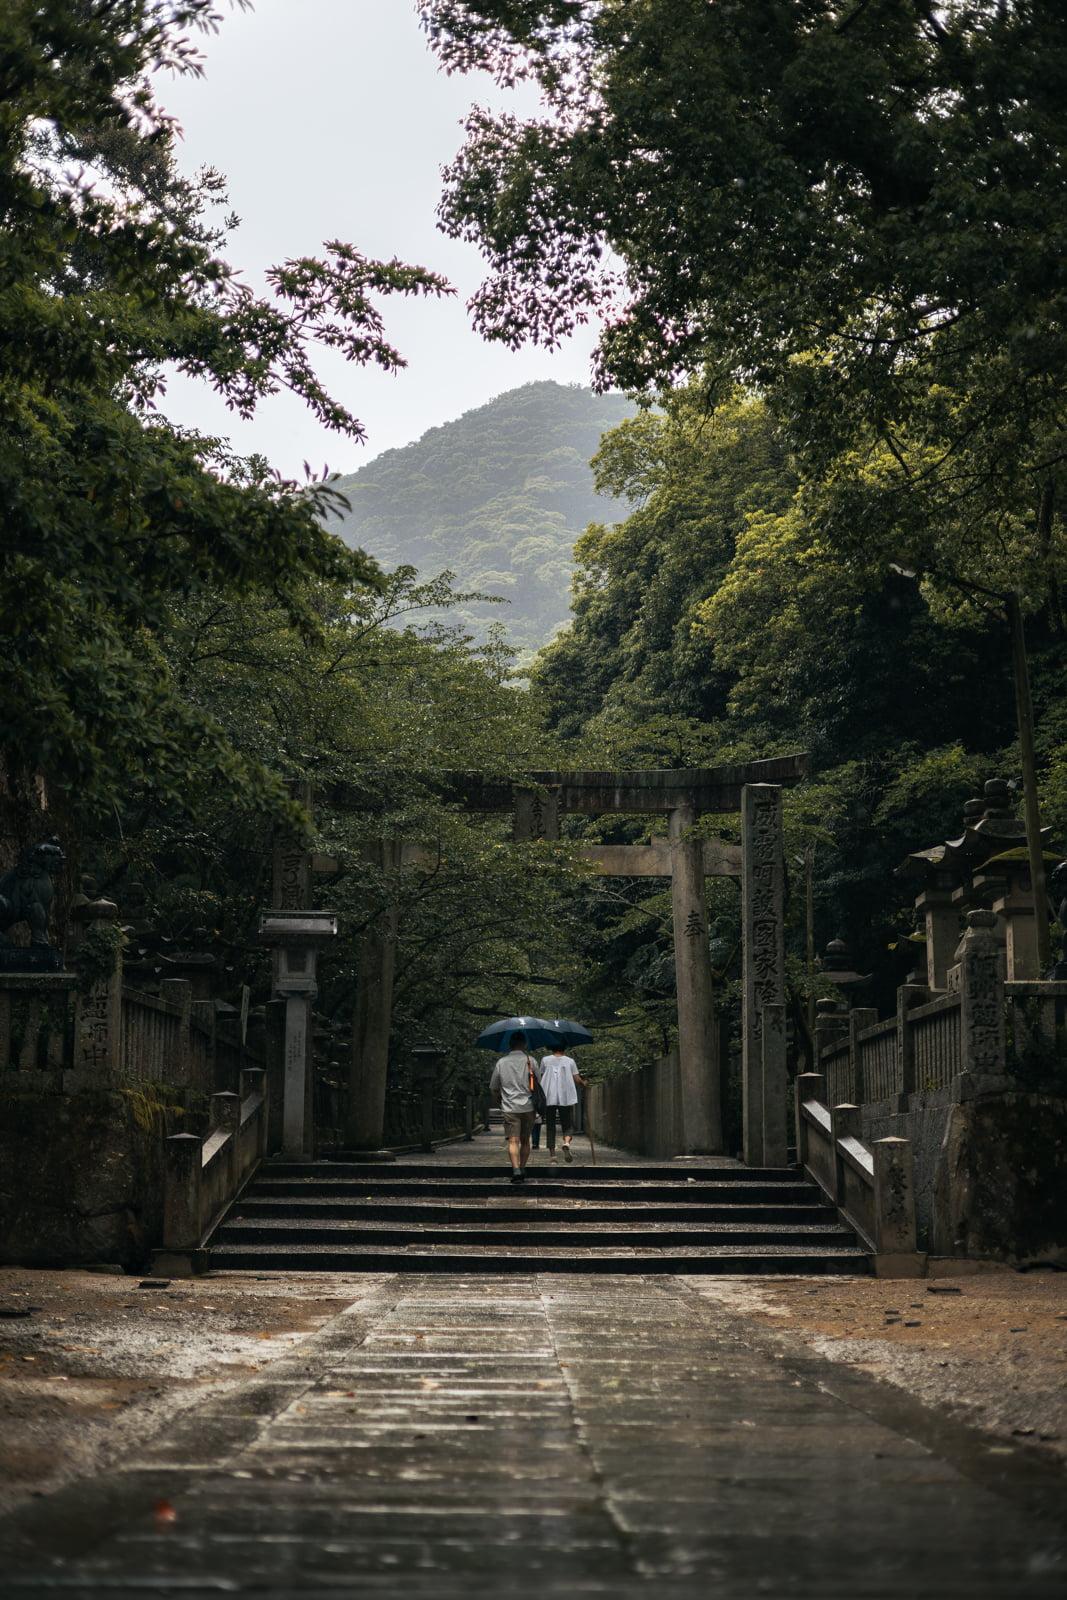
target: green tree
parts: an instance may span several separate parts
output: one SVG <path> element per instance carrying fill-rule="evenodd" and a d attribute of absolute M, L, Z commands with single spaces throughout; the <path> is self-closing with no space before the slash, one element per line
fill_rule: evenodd
<path fill-rule="evenodd" d="M 312 362 L 316 346 L 339 350 L 351 361 L 397 367 L 401 358 L 384 338 L 377 295 L 445 290 L 441 280 L 419 269 L 368 260 L 346 242 L 330 242 L 323 257 L 289 260 L 269 273 L 269 293 L 258 296 L 241 283 L 222 255 L 223 232 L 213 219 L 223 186 L 214 172 L 186 181 L 174 165 L 175 128 L 156 102 L 152 78 L 163 70 L 200 71 L 189 30 L 214 28 L 220 17 L 213 0 L 98 0 L 73 7 L 62 0 L 11 0 L 0 16 L 0 494 L 5 525 L 0 570 L 0 628 L 9 642 L 0 671 L 0 729 L 8 774 L 42 773 L 54 795 L 98 816 L 111 811 L 117 790 L 149 783 L 178 803 L 186 793 L 191 755 L 230 790 L 251 784 L 276 801 L 279 791 L 177 690 L 157 636 L 170 608 L 209 592 L 236 597 L 267 575 L 278 605 L 306 632 L 317 624 L 305 602 L 304 577 L 372 584 L 376 569 L 323 531 L 319 519 L 334 497 L 327 483 L 298 484 L 230 457 L 219 443 L 170 425 L 158 409 L 168 364 L 204 379 L 246 417 L 261 398 L 285 386 L 302 397 L 324 425 L 358 438 L 362 425 L 321 385 Z"/>
<path fill-rule="evenodd" d="M 879 537 L 850 548 L 828 537 L 820 517 L 825 501 L 797 473 L 782 428 L 763 402 L 735 395 L 709 415 L 696 383 L 605 437 L 597 464 L 634 503 L 630 517 L 613 528 L 592 527 L 578 547 L 573 623 L 538 659 L 533 679 L 553 726 L 578 741 L 589 764 L 696 765 L 805 749 L 812 758 L 814 780 L 787 795 L 788 852 L 792 882 L 792 943 L 798 982 L 807 956 L 803 880 L 814 849 L 818 946 L 840 933 L 852 942 L 857 959 L 878 970 L 887 995 L 904 970 L 911 919 L 907 889 L 892 874 L 909 849 L 957 832 L 961 805 L 985 776 L 1016 767 L 1007 634 L 999 620 L 975 608 L 951 609 L 892 568 Z M 651 1022 L 670 1001 L 669 930 L 646 882 L 590 894 L 589 919 L 597 934 L 601 973 L 582 979 L 599 1008 L 637 1006 Z M 1063 720 L 1056 711 L 1064 678 L 1056 641 L 1038 640 L 1038 683 L 1049 759 Z M 714 884 L 711 911 L 719 923 L 714 961 L 727 987 L 737 976 L 737 906 Z M 611 836 L 637 839 L 648 822 L 642 818 Z M 707 819 L 714 831 L 736 828 L 736 818 Z M 641 988 L 645 975 L 655 971 L 662 987 Z"/>
<path fill-rule="evenodd" d="M 508 81 L 527 74 L 538 82 L 549 113 L 531 121 L 474 111 L 441 208 L 446 228 L 482 245 L 492 272 L 474 300 L 476 318 L 491 338 L 553 342 L 598 308 L 609 312 L 599 351 L 601 380 L 642 389 L 703 369 L 716 395 L 738 380 L 757 384 L 786 428 L 802 472 L 825 498 L 824 533 L 868 561 L 872 541 L 911 549 L 910 567 L 945 596 L 1001 604 L 1011 628 L 1030 860 L 1038 898 L 1038 946 L 1047 945 L 1034 757 L 1022 616 L 1038 610 L 1063 639 L 1064 526 L 1059 504 L 1067 442 L 1061 399 L 1067 367 L 1067 211 L 1062 153 L 1067 142 L 1067 14 L 1052 0 L 984 0 L 949 6 L 925 0 L 722 0 L 425 0 L 423 11 L 434 42 L 449 66 L 489 68 Z"/>
<path fill-rule="evenodd" d="M 422 11 L 434 43 L 448 67 L 536 79 L 549 113 L 527 122 L 478 110 L 469 119 L 467 144 L 451 169 L 442 212 L 446 227 L 480 244 L 493 270 L 475 301 L 476 318 L 492 338 L 554 340 L 595 306 L 615 302 L 599 351 L 603 372 L 626 388 L 643 388 L 710 364 L 722 376 L 743 374 L 796 396 L 795 432 L 812 446 L 835 448 L 860 419 L 884 430 L 913 398 L 912 363 L 933 351 L 951 390 L 1000 397 L 993 416 L 960 418 L 961 431 L 1012 413 L 1030 446 L 1042 449 L 1041 427 L 1056 418 L 1066 354 L 1063 145 L 1067 128 L 1067 16 L 1048 0 L 937 6 L 926 0 L 763 0 L 709 5 L 699 0 L 423 0 Z M 815 348 L 833 354 L 793 388 L 793 363 Z"/>
<path fill-rule="evenodd" d="M 536 78 L 550 112 L 534 122 L 474 111 L 442 205 L 445 227 L 480 244 L 492 270 L 475 301 L 476 319 L 491 338 L 553 342 L 596 306 L 611 309 L 598 352 L 602 379 L 642 390 L 701 370 L 714 397 L 737 380 L 756 383 L 784 424 L 804 476 L 820 487 L 826 533 L 849 549 L 872 541 L 960 597 L 962 583 L 1015 592 L 1061 631 L 1065 552 L 1060 503 L 1067 447 L 1061 399 L 1067 365 L 1067 229 L 1062 152 L 1067 141 L 1067 18 L 1058 4 L 991 1 L 941 7 L 917 0 L 715 3 L 693 0 L 491 0 L 437 0 L 422 7 L 433 40 L 448 66 Z"/>
<path fill-rule="evenodd" d="M 473 648 L 461 628 L 432 621 L 458 599 L 444 579 L 422 584 L 404 568 L 375 593 L 349 581 L 306 579 L 300 601 L 317 623 L 310 635 L 298 629 L 271 590 L 196 595 L 174 610 L 155 639 L 171 679 L 191 713 L 215 725 L 239 761 L 267 766 L 281 780 L 311 784 L 314 843 L 338 863 L 334 876 L 315 891 L 340 913 L 341 936 L 322 960 L 320 1008 L 329 1046 L 343 1064 L 358 981 L 360 937 L 389 898 L 401 911 L 394 1031 L 398 1047 L 429 1035 L 447 1046 L 456 1071 L 478 1070 L 469 1045 L 488 1017 L 519 1010 L 559 1009 L 558 984 L 575 974 L 577 942 L 567 847 L 512 845 L 505 819 L 466 815 L 446 795 L 441 775 L 458 769 L 506 774 L 552 763 L 556 753 L 538 725 L 530 692 L 511 680 L 512 655 L 495 645 Z M 270 962 L 257 940 L 259 917 L 270 896 L 272 826 L 254 792 L 234 793 L 210 782 L 210 761 L 190 769 L 189 792 L 180 806 L 151 781 L 122 793 L 110 827 L 99 825 L 85 855 L 99 886 L 118 900 L 131 931 L 128 954 L 135 984 L 164 976 L 169 953 L 189 947 L 216 955 L 226 998 L 247 982 L 257 1002 L 270 993 Z M 385 837 L 423 845 L 423 860 L 387 874 L 369 863 L 367 847 Z"/>

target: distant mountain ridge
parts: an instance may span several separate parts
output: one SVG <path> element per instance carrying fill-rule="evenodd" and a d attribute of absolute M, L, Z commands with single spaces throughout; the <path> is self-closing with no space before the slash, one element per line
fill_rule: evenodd
<path fill-rule="evenodd" d="M 451 614 L 482 638 L 490 621 L 502 622 L 513 645 L 525 655 L 547 640 L 568 616 L 573 543 L 590 521 L 613 521 L 626 514 L 622 503 L 596 495 L 589 463 L 603 434 L 634 410 L 622 394 L 595 395 L 590 389 L 542 381 L 516 388 L 440 427 L 433 428 L 412 444 L 387 452 L 337 483 L 352 505 L 339 530 L 348 544 L 364 548 L 388 568 L 410 563 L 427 579 L 446 569 L 455 572 L 457 587 L 503 596 L 510 605 L 473 604 Z"/>

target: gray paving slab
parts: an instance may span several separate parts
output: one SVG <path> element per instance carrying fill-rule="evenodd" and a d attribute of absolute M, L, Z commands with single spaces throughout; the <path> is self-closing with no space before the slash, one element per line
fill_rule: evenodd
<path fill-rule="evenodd" d="M 491 1595 L 740 1600 L 779 1595 L 784 1600 L 1046 1600 L 1067 1585 L 1061 1478 L 1020 1452 L 1002 1458 L 982 1439 L 855 1373 L 833 1373 L 808 1354 L 790 1355 L 720 1298 L 705 1299 L 684 1278 L 588 1276 L 497 1280 L 411 1275 L 388 1278 L 262 1376 L 184 1420 L 106 1478 L 71 1486 L 0 1523 L 0 1553 L 7 1600 L 197 1594 L 412 1596 L 416 1600 L 476 1600 Z"/>

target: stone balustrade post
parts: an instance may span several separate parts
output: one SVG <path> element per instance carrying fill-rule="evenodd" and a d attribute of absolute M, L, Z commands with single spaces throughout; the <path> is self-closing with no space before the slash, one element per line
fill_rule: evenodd
<path fill-rule="evenodd" d="M 245 1067 L 241 1069 L 239 1095 L 242 1106 L 250 1099 L 261 1093 L 265 1093 L 266 1075 L 264 1069 L 252 1067 Z"/>
<path fill-rule="evenodd" d="M 834 1184 L 834 1198 L 836 1206 L 841 1207 L 845 1204 L 846 1191 L 844 1167 L 837 1148 L 838 1140 L 851 1137 L 859 1140 L 862 1136 L 862 1114 L 860 1108 L 853 1104 L 841 1104 L 831 1108 L 831 1137 L 833 1156 Z"/>
<path fill-rule="evenodd" d="M 240 1098 L 241 1108 L 250 1101 L 262 1096 L 263 1100 L 256 1125 L 255 1161 L 261 1161 L 266 1153 L 265 1145 L 266 1141 L 267 1119 L 269 1108 L 266 1074 L 262 1068 L 244 1067 L 240 1075 Z"/>
<path fill-rule="evenodd" d="M 820 1066 L 823 1053 L 830 1046 L 837 1043 L 848 1028 L 848 1016 L 839 1010 L 834 1000 L 821 1000 L 817 1002 L 815 1028 L 815 1046 L 816 1064 Z"/>
<path fill-rule="evenodd" d="M 223 1133 L 228 1140 L 224 1154 L 227 1177 L 227 1191 L 232 1196 L 238 1184 L 238 1135 L 241 1102 L 239 1094 L 232 1091 L 214 1093 L 209 1099 L 209 1117 L 211 1133 Z"/>
<path fill-rule="evenodd" d="M 916 1214 L 912 1143 L 905 1138 L 887 1137 L 873 1142 L 871 1147 L 874 1169 L 874 1198 L 875 1248 L 879 1256 L 915 1255 L 917 1247 Z"/>
<path fill-rule="evenodd" d="M 185 979 L 166 978 L 160 982 L 160 998 L 178 1013 L 178 1024 L 177 1059 L 166 1062 L 166 1074 L 175 1082 L 187 1085 L 192 1082 L 191 1059 L 191 1048 L 189 1034 L 193 993 L 191 981 Z"/>
<path fill-rule="evenodd" d="M 473 1139 L 474 1112 L 475 1108 L 473 1093 L 467 1092 L 464 1098 L 464 1140 L 470 1143 Z"/>
<path fill-rule="evenodd" d="M 914 1037 L 908 1013 L 915 1007 L 924 1003 L 929 997 L 929 990 L 926 986 L 915 984 L 905 984 L 898 987 L 896 1014 L 896 1073 L 898 1094 L 904 1098 L 915 1092 Z"/>
<path fill-rule="evenodd" d="M 122 991 L 123 961 L 121 944 L 116 944 L 109 972 L 95 979 L 84 993 L 79 994 L 76 1005 L 74 1065 L 115 1075 L 121 1071 L 123 1054 L 122 1033 Z M 100 900 L 80 905 L 76 917 L 81 933 L 77 948 L 82 962 L 92 945 L 92 927 L 115 922 L 119 909 L 112 901 Z"/>
<path fill-rule="evenodd" d="M 814 1100 L 825 1104 L 825 1077 L 818 1073 L 798 1074 L 795 1083 L 795 1115 L 797 1158 L 797 1165 L 802 1168 L 807 1166 L 809 1158 L 809 1145 L 807 1123 L 802 1111 L 803 1103 Z"/>
<path fill-rule="evenodd" d="M 956 959 L 959 970 L 961 1073 L 1000 1075 L 1006 1072 L 1005 994 L 995 916 L 991 911 L 978 910 L 967 913 L 967 928 L 956 950 Z"/>
<path fill-rule="evenodd" d="M 165 1249 L 180 1252 L 191 1252 L 199 1248 L 201 1237 L 201 1194 L 202 1148 L 200 1139 L 194 1134 L 177 1134 L 165 1139 L 163 1244 Z"/>
<path fill-rule="evenodd" d="M 863 1030 L 876 1024 L 878 1020 L 877 1008 L 861 1007 L 850 1010 L 848 1018 L 849 1058 L 851 1093 L 853 1101 L 860 1106 L 866 1103 L 869 1097 L 865 1080 L 861 1045 L 858 1036 Z"/>
<path fill-rule="evenodd" d="M 213 1000 L 198 1000 L 194 998 L 191 1004 L 191 1020 L 197 1023 L 206 1036 L 207 1042 L 208 1070 L 207 1079 L 214 1088 L 218 1088 L 217 1031 L 217 1016 Z"/>
<path fill-rule="evenodd" d="M 166 1002 L 173 1008 L 180 1012 L 180 1019 L 186 1028 L 190 1020 L 193 995 L 191 982 L 186 979 L 167 978 L 160 981 L 160 998 Z"/>
<path fill-rule="evenodd" d="M 224 1091 L 210 1095 L 210 1126 L 212 1132 L 234 1133 L 239 1126 L 240 1110 L 240 1095 L 231 1091 Z"/>

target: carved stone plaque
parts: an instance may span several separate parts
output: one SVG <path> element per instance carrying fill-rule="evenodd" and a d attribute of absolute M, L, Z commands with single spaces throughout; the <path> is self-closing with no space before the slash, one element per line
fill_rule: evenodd
<path fill-rule="evenodd" d="M 777 1131 L 779 1098 L 783 1131 L 786 1093 L 784 1035 L 780 1049 L 764 1052 L 762 1037 L 763 1007 L 780 1007 L 785 1001 L 784 922 L 785 873 L 781 789 L 773 784 L 746 785 L 742 792 L 743 863 L 742 884 L 743 978 L 743 1105 L 745 1161 L 752 1166 L 785 1157 L 777 1148 L 780 1142 L 775 1130 L 768 1149 L 768 1118 Z M 776 1081 L 764 1083 L 768 1069 Z"/>

